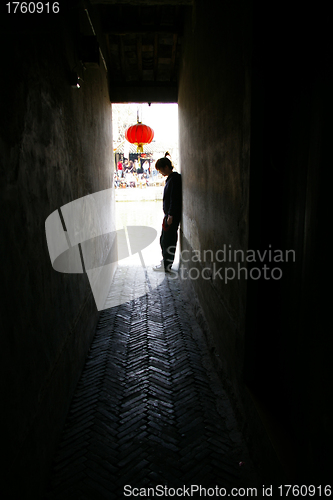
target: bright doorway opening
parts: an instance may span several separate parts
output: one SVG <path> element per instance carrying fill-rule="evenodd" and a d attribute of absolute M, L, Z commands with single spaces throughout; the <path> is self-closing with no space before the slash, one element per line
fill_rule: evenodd
<path fill-rule="evenodd" d="M 115 165 L 114 180 L 116 204 L 116 230 L 134 226 L 144 226 L 156 229 L 156 239 L 142 250 L 141 256 L 132 255 L 118 262 L 118 266 L 137 265 L 142 265 L 142 258 L 147 268 L 156 265 L 162 258 L 159 242 L 163 217 L 163 209 L 162 204 L 165 179 L 155 170 L 155 162 L 169 151 L 174 170 L 180 172 L 178 150 L 178 107 L 176 103 L 170 104 L 127 103 L 123 104 L 112 104 L 113 136 L 114 161 Z M 143 152 L 138 151 L 137 146 L 128 142 L 125 137 L 125 133 L 128 127 L 135 125 L 138 121 L 154 129 L 154 137 L 151 143 L 143 146 Z M 178 244 L 173 267 L 178 269 L 179 253 Z"/>

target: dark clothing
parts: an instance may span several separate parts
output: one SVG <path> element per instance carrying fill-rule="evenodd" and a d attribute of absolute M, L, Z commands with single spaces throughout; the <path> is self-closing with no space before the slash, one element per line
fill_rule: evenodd
<path fill-rule="evenodd" d="M 163 210 L 165 215 L 168 216 L 168 215 L 173 216 L 174 221 L 179 224 L 181 217 L 182 200 L 181 183 L 181 175 L 176 172 L 172 172 L 167 178 L 166 183 L 164 188 L 163 201 Z"/>
<path fill-rule="evenodd" d="M 169 215 L 173 217 L 173 222 L 166 231 L 162 228 L 160 240 L 165 270 L 169 270 L 174 260 L 174 256 L 178 237 L 178 228 L 181 217 L 182 200 L 181 181 L 181 175 L 176 172 L 172 172 L 167 178 L 164 190 L 163 201 L 163 210 L 166 217 Z"/>
<path fill-rule="evenodd" d="M 173 222 L 170 226 L 170 228 L 166 231 L 162 228 L 160 239 L 160 244 L 162 252 L 164 267 L 166 270 L 170 270 L 173 263 L 175 254 L 176 246 L 178 238 L 178 226 L 180 225 Z"/>

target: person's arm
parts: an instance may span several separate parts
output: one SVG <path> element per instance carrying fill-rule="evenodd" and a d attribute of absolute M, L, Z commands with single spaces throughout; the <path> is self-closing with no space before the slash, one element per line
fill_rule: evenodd
<path fill-rule="evenodd" d="M 181 198 L 182 194 L 181 189 L 181 178 L 179 174 L 172 179 L 170 179 L 171 183 L 170 188 L 170 206 L 169 206 L 167 223 L 169 226 L 172 222 L 174 217 L 180 218 L 181 212 Z"/>

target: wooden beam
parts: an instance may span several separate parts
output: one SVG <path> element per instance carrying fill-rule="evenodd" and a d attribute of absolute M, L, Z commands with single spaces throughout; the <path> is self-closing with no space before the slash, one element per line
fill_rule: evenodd
<path fill-rule="evenodd" d="M 138 35 L 137 40 L 137 52 L 138 70 L 138 77 L 139 81 L 141 81 L 143 76 L 142 63 L 142 36 L 140 35 Z"/>
<path fill-rule="evenodd" d="M 175 34 L 182 35 L 182 28 L 173 26 L 161 26 L 157 27 L 153 25 L 146 26 L 144 25 L 138 26 L 138 24 L 126 25 L 122 28 L 119 22 L 115 25 L 107 24 L 105 21 L 103 25 L 103 30 L 106 34 L 111 35 L 137 35 L 142 35 L 154 33 L 165 34 Z"/>
<path fill-rule="evenodd" d="M 118 4 L 140 6 L 161 6 L 165 5 L 167 6 L 172 5 L 176 5 L 193 6 L 193 0 L 90 0 L 91 5 L 92 4 L 114 5 Z"/>
<path fill-rule="evenodd" d="M 120 65 L 121 77 L 123 81 L 125 78 L 125 62 L 124 47 L 123 40 L 121 36 L 119 36 L 118 45 L 119 55 Z"/>
<path fill-rule="evenodd" d="M 158 67 L 158 33 L 155 33 L 154 42 L 154 81 L 158 80 L 157 79 Z"/>
<path fill-rule="evenodd" d="M 172 85 L 159 85 L 155 84 L 154 86 L 146 85 L 111 85 L 109 93 L 110 95 L 110 101 L 113 103 L 145 102 L 166 103 L 178 103 L 178 88 L 176 84 Z"/>
<path fill-rule="evenodd" d="M 176 56 L 177 42 L 178 38 L 177 34 L 174 34 L 173 37 L 173 42 L 171 60 L 171 64 L 170 79 L 171 81 L 174 79 L 175 71 L 175 64 Z"/>

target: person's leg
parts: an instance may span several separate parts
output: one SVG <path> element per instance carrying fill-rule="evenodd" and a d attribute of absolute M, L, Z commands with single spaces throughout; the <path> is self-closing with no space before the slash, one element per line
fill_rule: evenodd
<path fill-rule="evenodd" d="M 162 259 L 163 257 L 163 246 L 164 236 L 164 232 L 163 227 L 161 232 L 160 239 L 160 245 L 162 253 Z"/>
<path fill-rule="evenodd" d="M 175 255 L 175 251 L 178 238 L 178 224 L 172 224 L 167 232 L 162 229 L 160 241 L 162 252 L 165 270 L 169 271 L 173 263 Z"/>
<path fill-rule="evenodd" d="M 160 245 L 162 253 L 162 258 L 161 263 L 153 267 L 153 270 L 156 271 L 165 271 L 164 262 L 163 251 L 164 253 L 164 232 L 162 227 L 162 231 L 160 237 Z"/>

